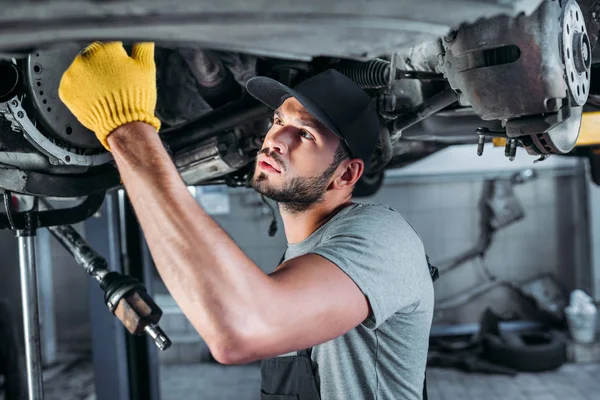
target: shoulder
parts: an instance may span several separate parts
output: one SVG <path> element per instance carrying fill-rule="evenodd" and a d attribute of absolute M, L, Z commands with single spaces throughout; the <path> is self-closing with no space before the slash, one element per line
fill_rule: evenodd
<path fill-rule="evenodd" d="M 415 230 L 412 226 L 398 211 L 386 204 L 358 203 L 354 203 L 340 213 L 339 218 L 337 218 L 328 226 L 326 234 L 337 233 L 358 234 L 358 233 L 374 235 L 372 239 L 381 238 L 387 236 L 396 237 L 401 236 L 404 240 L 411 238 L 420 242 L 420 238 Z"/>
<path fill-rule="evenodd" d="M 400 213 L 389 205 L 380 203 L 354 203 L 350 206 L 347 215 L 364 216 L 371 218 L 384 219 L 399 219 L 404 220 Z"/>

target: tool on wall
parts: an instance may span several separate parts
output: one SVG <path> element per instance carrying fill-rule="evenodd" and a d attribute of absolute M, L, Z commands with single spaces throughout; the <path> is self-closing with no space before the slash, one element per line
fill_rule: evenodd
<path fill-rule="evenodd" d="M 5 191 L 3 197 L 6 213 L 0 213 L 0 229 L 14 230 L 18 238 L 25 345 L 28 394 L 29 400 L 43 400 L 43 389 L 41 349 L 35 254 L 35 236 L 38 228 L 48 228 L 59 241 L 83 268 L 98 281 L 105 294 L 105 302 L 112 313 L 117 316 L 131 334 L 139 335 L 145 333 L 153 339 L 159 349 L 166 350 L 171 344 L 170 340 L 157 324 L 163 313 L 150 297 L 142 283 L 131 277 L 108 270 L 106 260 L 93 250 L 70 225 L 85 220 L 93 215 L 100 207 L 104 200 L 104 192 L 91 195 L 78 205 L 69 208 L 53 209 L 46 201 L 30 196 L 13 196 L 11 192 Z M 45 205 L 45 209 L 40 210 L 40 202 Z"/>

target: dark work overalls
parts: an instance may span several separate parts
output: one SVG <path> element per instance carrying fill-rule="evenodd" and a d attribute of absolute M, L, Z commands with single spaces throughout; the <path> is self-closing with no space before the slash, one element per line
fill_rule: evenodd
<path fill-rule="evenodd" d="M 261 400 L 320 400 L 319 390 L 316 382 L 313 364 L 315 363 L 310 358 L 311 349 L 297 351 L 297 355 L 279 357 L 263 360 L 261 364 L 261 376 L 262 380 L 261 389 Z M 436 267 L 432 266 L 427 257 L 430 274 L 434 282 L 439 275 Z M 423 399 L 427 400 L 427 395 L 426 380 L 425 378 L 423 389 Z M 280 264 L 284 259 L 283 257 Z"/>

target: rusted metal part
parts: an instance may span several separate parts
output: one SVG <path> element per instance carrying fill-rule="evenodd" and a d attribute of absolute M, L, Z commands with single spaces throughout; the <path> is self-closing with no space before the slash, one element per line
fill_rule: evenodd
<path fill-rule="evenodd" d="M 461 99 L 462 104 L 470 104 L 480 117 L 485 120 L 517 118 L 521 116 L 554 112 L 553 106 L 557 103 L 547 99 L 557 99 L 559 105 L 567 96 L 567 84 L 565 80 L 559 43 L 561 9 L 558 2 L 545 2 L 534 14 L 528 17 L 523 15 L 513 18 L 503 16 L 481 21 L 471 25 L 466 25 L 457 30 L 456 35 L 443 41 L 446 51 L 443 69 L 452 88 L 462 92 Z"/>
<path fill-rule="evenodd" d="M 402 60 L 402 65 L 407 69 L 415 71 L 424 71 L 434 73 L 440 73 L 440 68 L 443 62 L 444 48 L 442 44 L 442 38 L 436 38 L 435 40 L 422 43 L 396 53 L 398 57 Z M 453 30 L 445 37 L 448 38 L 455 37 L 457 31 Z"/>
<path fill-rule="evenodd" d="M 140 335 L 145 332 L 149 334 L 160 349 L 163 350 L 169 347 L 171 343 L 169 339 L 157 325 L 162 315 L 162 311 L 148 294 L 144 286 L 141 282 L 134 278 L 114 272 L 110 272 L 101 280 L 100 285 L 105 293 L 105 301 L 111 312 L 113 312 L 125 326 L 129 332 L 136 335 Z"/>
<path fill-rule="evenodd" d="M 162 311 L 154 302 L 146 292 L 141 292 L 137 291 L 129 294 L 121 299 L 118 303 L 114 311 L 114 315 L 120 320 L 131 334 L 140 335 L 144 333 L 146 326 L 157 324 L 162 316 Z"/>

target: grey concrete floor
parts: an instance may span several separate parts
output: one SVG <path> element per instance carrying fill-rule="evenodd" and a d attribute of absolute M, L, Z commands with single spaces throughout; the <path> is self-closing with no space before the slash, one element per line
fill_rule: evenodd
<path fill-rule="evenodd" d="M 450 369 L 432 368 L 428 370 L 428 387 L 430 400 L 477 400 L 481 399 L 492 400 L 506 399 L 517 400 L 600 400 L 600 364 L 567 364 L 556 371 L 534 374 L 524 373 L 514 377 L 465 373 Z M 258 364 L 246 366 L 225 366 L 214 364 L 198 364 L 196 365 L 183 365 L 161 366 L 161 400 L 259 400 L 259 385 L 260 373 Z M 73 359 L 66 367 L 56 369 L 45 375 L 45 400 L 95 400 L 92 366 L 90 357 Z"/>
<path fill-rule="evenodd" d="M 514 377 L 465 373 L 450 369 L 432 368 L 428 370 L 428 391 L 430 400 L 498 400 L 502 399 L 519 400 L 600 400 L 600 364 L 575 365 L 568 364 L 555 371 L 536 374 L 524 373 Z M 182 366 L 169 367 L 161 369 L 161 400 L 180 400 L 193 398 L 200 400 L 259 400 L 259 370 L 257 366 L 247 367 L 231 367 L 216 365 L 197 365 L 188 367 Z"/>

